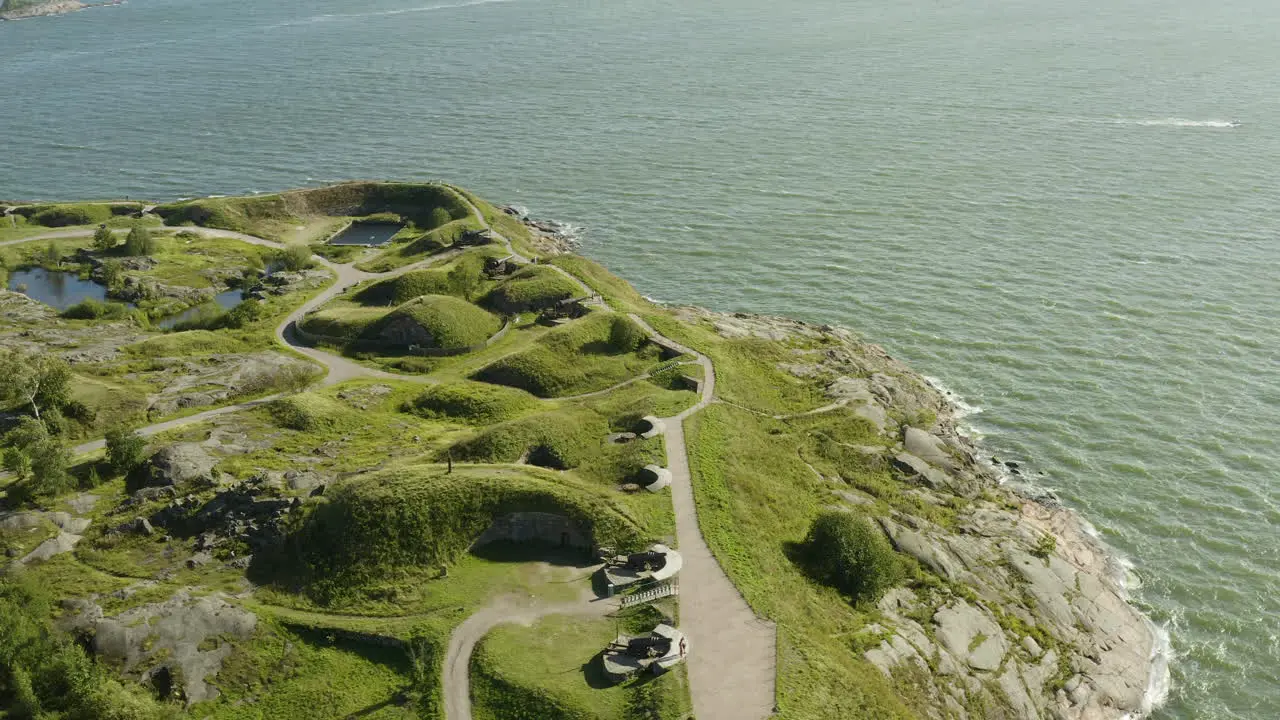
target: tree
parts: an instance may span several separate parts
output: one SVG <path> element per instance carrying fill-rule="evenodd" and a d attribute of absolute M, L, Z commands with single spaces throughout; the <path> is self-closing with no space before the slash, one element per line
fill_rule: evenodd
<path fill-rule="evenodd" d="M 60 266 L 62 254 L 60 243 L 56 240 L 52 240 L 46 246 L 42 254 L 42 259 L 45 265 L 55 267 Z"/>
<path fill-rule="evenodd" d="M 17 350 L 0 350 L 0 401 L 11 403 L 20 402 L 30 406 L 37 420 L 41 419 L 41 409 L 58 408 L 66 404 L 69 397 L 70 372 L 65 362 L 56 356 L 45 354 L 31 354 Z"/>
<path fill-rule="evenodd" d="M 116 244 L 115 236 L 107 225 L 101 224 L 95 231 L 93 238 L 93 247 L 97 250 L 103 252 L 111 250 Z"/>
<path fill-rule="evenodd" d="M 825 511 L 815 520 L 805 541 L 805 555 L 810 569 L 819 580 L 834 587 L 850 596 L 855 603 L 874 602 L 901 577 L 901 566 L 895 553 L 882 532 L 864 517 L 841 511 Z"/>
<path fill-rule="evenodd" d="M 103 278 L 104 284 L 110 289 L 115 289 L 119 287 L 123 281 L 123 270 L 122 263 L 116 259 L 107 259 L 102 266 Z"/>
<path fill-rule="evenodd" d="M 33 495 L 58 495 L 70 489 L 72 479 L 67 470 L 71 456 L 59 437 L 50 435 L 37 443 L 27 451 L 31 461 L 30 484 Z"/>
<path fill-rule="evenodd" d="M 140 225 L 136 225 L 131 229 L 126 238 L 125 245 L 125 254 L 132 256 L 141 256 L 154 254 L 157 248 L 156 241 L 148 229 Z"/>
<path fill-rule="evenodd" d="M 146 440 L 136 433 L 117 426 L 107 431 L 105 439 L 108 464 L 114 471 L 122 475 L 127 474 L 141 465 L 145 461 Z"/>

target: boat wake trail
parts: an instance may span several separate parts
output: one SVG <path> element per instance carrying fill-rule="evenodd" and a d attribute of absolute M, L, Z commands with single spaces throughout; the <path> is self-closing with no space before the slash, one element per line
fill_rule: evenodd
<path fill-rule="evenodd" d="M 290 21 L 269 26 L 267 29 L 345 20 L 400 15 L 493 4 L 514 2 L 518 0 L 466 0 L 462 2 L 446 3 L 424 6 L 358 13 L 326 14 Z"/>
<path fill-rule="evenodd" d="M 1226 120 L 1193 120 L 1177 118 L 1166 118 L 1164 119 L 1120 119 L 1112 120 L 1111 124 L 1139 126 L 1170 127 L 1226 128 L 1235 128 L 1240 126 L 1241 122 Z"/>

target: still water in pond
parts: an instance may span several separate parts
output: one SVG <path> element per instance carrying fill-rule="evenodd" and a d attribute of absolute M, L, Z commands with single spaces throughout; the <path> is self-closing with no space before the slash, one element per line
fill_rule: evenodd
<path fill-rule="evenodd" d="M 164 329 L 170 329 L 180 323 L 200 317 L 206 313 L 210 314 L 231 309 L 240 303 L 243 295 L 239 289 L 232 289 L 221 292 L 210 301 L 190 308 L 180 313 L 166 317 L 154 323 L 155 326 Z"/>
<path fill-rule="evenodd" d="M 88 299 L 105 302 L 107 291 L 105 287 L 90 280 L 80 278 L 77 273 L 58 271 L 51 271 L 41 268 L 12 271 L 9 276 L 8 289 L 21 292 L 30 298 L 51 306 L 61 311 Z"/>
<path fill-rule="evenodd" d="M 387 223 L 354 223 L 330 240 L 329 243 L 335 245 L 358 245 L 379 246 L 387 243 L 402 229 L 403 225 Z"/>

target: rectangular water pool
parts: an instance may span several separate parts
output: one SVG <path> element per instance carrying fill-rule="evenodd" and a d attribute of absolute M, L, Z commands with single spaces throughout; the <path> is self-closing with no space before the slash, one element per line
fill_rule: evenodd
<path fill-rule="evenodd" d="M 379 246 L 385 244 L 403 228 L 402 224 L 386 223 L 354 223 L 347 228 L 330 239 L 328 244 L 339 245 L 356 245 Z"/>

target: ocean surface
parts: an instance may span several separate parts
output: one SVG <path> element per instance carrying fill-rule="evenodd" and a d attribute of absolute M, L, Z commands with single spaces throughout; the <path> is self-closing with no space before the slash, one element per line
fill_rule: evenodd
<path fill-rule="evenodd" d="M 966 418 L 995 454 L 1027 463 L 1135 567 L 1135 599 L 1173 639 L 1172 687 L 1157 718 L 1280 718 L 1280 108 L 1280 6 L 1273 0 L 650 0 L 605 3 L 562 0 L 315 0 L 308 2 L 129 0 L 125 6 L 0 25 L 0 198 L 55 199 L 128 196 L 155 199 L 271 190 L 352 178 L 445 179 L 583 228 L 583 249 L 657 299 L 847 324 L 948 386 L 976 410 Z"/>

